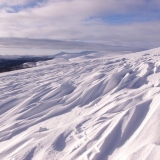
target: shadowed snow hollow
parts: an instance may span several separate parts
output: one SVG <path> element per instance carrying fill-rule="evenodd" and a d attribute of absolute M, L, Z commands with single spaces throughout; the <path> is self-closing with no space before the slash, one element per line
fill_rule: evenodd
<path fill-rule="evenodd" d="M 159 160 L 160 154 L 160 93 L 160 48 L 152 50 L 131 54 L 108 56 L 102 56 L 98 59 L 95 53 L 83 53 L 75 55 L 73 54 L 65 55 L 61 54 L 55 59 L 43 63 L 39 62 L 36 64 L 38 67 L 5 73 L 0 74 L 0 88 L 1 92 L 0 97 L 0 159 L 5 160 L 101 160 Z"/>

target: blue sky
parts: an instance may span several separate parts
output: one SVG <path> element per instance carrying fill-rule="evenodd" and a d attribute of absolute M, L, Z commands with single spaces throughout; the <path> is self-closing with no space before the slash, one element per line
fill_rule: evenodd
<path fill-rule="evenodd" d="M 18 49 L 20 49 L 21 53 L 33 50 L 33 53 L 37 54 L 41 52 L 41 54 L 51 53 L 54 48 L 65 51 L 69 49 L 82 50 L 96 50 L 94 49 L 101 50 L 111 51 L 114 50 L 121 51 L 125 50 L 136 51 L 158 47 L 160 47 L 160 38 L 159 34 L 160 22 L 160 0 L 91 0 L 14 0 L 0 0 L 0 54 L 16 54 Z M 38 39 L 42 43 L 37 43 Z M 82 46 L 79 42 L 84 44 Z"/>
<path fill-rule="evenodd" d="M 25 10 L 36 7 L 37 5 L 43 2 L 43 0 L 35 0 L 37 1 L 32 1 L 28 3 L 20 4 L 15 4 L 9 7 L 12 11 L 6 10 L 6 12 L 11 13 L 17 13 L 22 11 Z M 8 6 L 9 5 L 3 4 L 1 7 L 2 9 Z"/>
<path fill-rule="evenodd" d="M 103 22 L 108 24 L 115 25 L 120 25 L 131 24 L 139 22 L 141 23 L 146 22 L 150 22 L 159 21 L 160 19 L 160 11 L 152 11 L 148 14 L 149 13 L 144 14 L 146 13 L 130 13 L 124 14 L 126 13 L 120 14 L 113 14 L 105 16 L 99 17 Z"/>

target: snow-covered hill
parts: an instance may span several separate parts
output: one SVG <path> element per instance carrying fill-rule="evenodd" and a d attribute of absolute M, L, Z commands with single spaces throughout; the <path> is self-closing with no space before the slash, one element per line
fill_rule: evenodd
<path fill-rule="evenodd" d="M 82 54 L 78 56 L 73 56 L 65 57 L 61 54 L 59 58 L 54 58 L 54 63 L 50 63 L 33 68 L 10 72 L 0 74 L 0 159 L 5 160 L 98 160 L 159 160 L 160 154 L 160 59 L 160 48 L 131 54 L 109 56 L 107 55 L 98 57 L 96 53 L 88 54 Z"/>

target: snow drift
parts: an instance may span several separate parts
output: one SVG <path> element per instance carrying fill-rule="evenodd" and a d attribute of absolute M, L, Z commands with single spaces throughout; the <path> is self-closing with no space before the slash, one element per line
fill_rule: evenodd
<path fill-rule="evenodd" d="M 130 54 L 98 57 L 94 54 L 73 56 L 61 56 L 59 62 L 58 58 L 52 61 L 46 62 L 47 66 L 39 63 L 38 67 L 5 73 L 0 74 L 0 159 L 5 160 L 86 160 L 140 160 L 144 159 L 149 160 L 159 160 L 160 154 L 160 123 L 159 119 L 160 115 L 160 48 L 152 50 Z"/>

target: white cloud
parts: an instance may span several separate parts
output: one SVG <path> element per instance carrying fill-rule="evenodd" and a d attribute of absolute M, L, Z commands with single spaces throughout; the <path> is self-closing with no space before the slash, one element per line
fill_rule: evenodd
<path fill-rule="evenodd" d="M 0 5 L 10 6 L 21 5 L 25 5 L 36 1 L 37 0 L 0 0 Z"/>
<path fill-rule="evenodd" d="M 72 40 L 95 42 L 116 46 L 117 44 L 123 46 L 148 47 L 155 47 L 159 45 L 160 38 L 159 37 L 159 32 L 160 22 L 156 21 L 146 22 L 136 22 L 129 24 L 121 24 L 113 25 L 109 23 L 104 22 L 100 19 L 102 16 L 106 17 L 111 14 L 126 14 L 126 15 L 131 13 L 148 15 L 154 9 L 160 9 L 160 2 L 157 0 L 152 0 L 151 2 L 147 2 L 144 0 L 118 0 L 75 0 L 47 0 L 37 4 L 36 6 L 24 7 L 23 10 L 15 10 L 14 5 L 25 5 L 30 3 L 35 0 L 17 0 L 16 2 L 11 0 L 6 1 L 0 0 L 0 5 L 5 5 L 0 12 L 0 33 L 1 37 L 10 37 L 33 38 L 65 40 L 74 41 Z M 89 19 L 92 17 L 96 17 L 97 18 Z M 16 12 L 14 13 L 7 13 L 9 12 Z"/>

